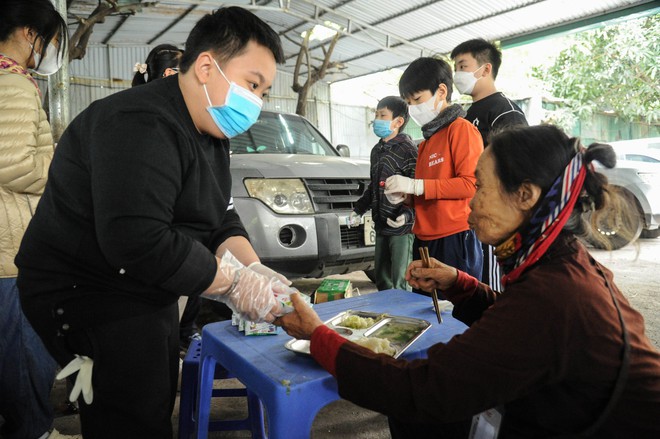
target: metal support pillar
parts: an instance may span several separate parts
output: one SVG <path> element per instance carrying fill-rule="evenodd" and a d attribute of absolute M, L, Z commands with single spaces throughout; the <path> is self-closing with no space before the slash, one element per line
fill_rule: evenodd
<path fill-rule="evenodd" d="M 48 94 L 50 123 L 55 143 L 59 141 L 60 137 L 70 121 L 70 110 L 69 87 L 70 83 L 69 76 L 69 60 L 68 51 L 63 54 L 64 58 L 62 66 L 59 71 L 48 77 Z M 63 16 L 66 22 L 67 12 L 66 0 L 52 0 L 57 11 Z"/>

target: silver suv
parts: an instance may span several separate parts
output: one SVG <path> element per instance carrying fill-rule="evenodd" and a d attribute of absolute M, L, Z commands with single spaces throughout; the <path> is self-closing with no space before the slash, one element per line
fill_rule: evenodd
<path fill-rule="evenodd" d="M 348 147 L 341 144 L 336 150 L 309 121 L 298 115 L 263 111 L 257 123 L 247 132 L 231 140 L 232 193 L 235 207 L 249 233 L 252 244 L 264 264 L 291 277 L 321 277 L 332 274 L 341 274 L 359 270 L 370 271 L 374 269 L 374 246 L 375 234 L 368 216 L 359 228 L 347 228 L 347 218 L 369 183 L 369 161 L 349 158 Z"/>

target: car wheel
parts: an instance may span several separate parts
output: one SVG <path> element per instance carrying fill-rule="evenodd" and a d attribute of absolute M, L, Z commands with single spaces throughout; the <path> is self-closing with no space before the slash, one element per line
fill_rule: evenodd
<path fill-rule="evenodd" d="M 365 270 L 364 272 L 369 279 L 374 283 L 376 282 L 375 271 L 375 269 L 370 269 L 372 270 Z"/>
<path fill-rule="evenodd" d="M 596 212 L 591 212 L 588 218 L 592 228 L 592 236 L 586 239 L 596 248 L 603 249 L 608 247 L 604 242 L 609 242 L 609 246 L 613 250 L 619 249 L 637 240 L 641 235 L 644 224 L 644 220 L 637 202 L 633 195 L 624 189 L 618 189 L 618 192 L 622 199 L 623 205 L 619 207 L 624 211 L 636 212 L 636 215 L 630 215 L 630 224 L 624 224 L 629 219 L 619 215 L 616 209 L 609 207 Z"/>
<path fill-rule="evenodd" d="M 654 239 L 659 237 L 660 235 L 660 228 L 659 228 L 652 230 L 646 229 L 642 230 L 641 237 L 647 239 Z"/>

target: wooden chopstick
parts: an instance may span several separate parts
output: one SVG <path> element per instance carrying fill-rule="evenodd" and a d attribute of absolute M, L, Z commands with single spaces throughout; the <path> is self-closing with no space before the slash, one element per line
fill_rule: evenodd
<path fill-rule="evenodd" d="M 437 317 L 438 323 L 442 323 L 442 318 L 439 306 L 437 291 L 436 289 L 433 289 L 432 294 L 433 303 L 435 312 Z M 430 259 L 429 252 L 427 247 L 420 247 L 419 249 L 422 262 L 425 268 L 430 268 Z"/>

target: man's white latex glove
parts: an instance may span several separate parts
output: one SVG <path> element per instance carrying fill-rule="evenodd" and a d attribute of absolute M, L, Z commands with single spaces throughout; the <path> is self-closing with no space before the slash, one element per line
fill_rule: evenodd
<path fill-rule="evenodd" d="M 246 267 L 227 250 L 218 261 L 218 270 L 221 277 L 225 279 L 226 283 L 212 291 L 206 291 L 200 296 L 225 303 L 241 318 L 255 322 L 267 321 L 271 322 L 278 316 L 282 314 L 282 307 L 276 299 L 274 293 L 289 294 L 289 287 L 273 277 L 269 278 Z"/>
<path fill-rule="evenodd" d="M 78 372 L 75 382 L 69 397 L 69 402 L 76 402 L 81 392 L 85 401 L 89 406 L 93 401 L 92 374 L 94 360 L 86 356 L 81 356 L 76 354 L 74 359 L 70 362 L 57 374 L 56 379 L 60 380 L 74 373 Z"/>
<path fill-rule="evenodd" d="M 286 285 L 272 278 L 268 278 L 244 267 L 235 272 L 235 284 L 224 296 L 227 300 L 227 305 L 242 318 L 253 322 L 272 321 L 281 314 L 281 306 L 275 299 L 274 290 L 281 290 L 281 294 L 286 294 Z"/>
<path fill-rule="evenodd" d="M 274 278 L 285 284 L 286 286 L 290 286 L 292 282 L 282 274 L 275 271 L 266 266 L 259 262 L 253 262 L 247 267 L 250 269 L 268 278 Z"/>
<path fill-rule="evenodd" d="M 362 216 L 354 211 L 352 211 L 347 220 L 347 226 L 350 228 L 358 227 L 360 225 Z"/>
<path fill-rule="evenodd" d="M 422 195 L 424 192 L 424 184 L 423 180 L 417 179 L 413 179 L 400 175 L 392 175 L 386 179 L 384 192 L 386 195 L 400 193 L 405 194 Z"/>
<path fill-rule="evenodd" d="M 406 221 L 405 214 L 401 214 L 394 220 L 387 218 L 386 222 L 390 227 L 395 228 L 399 228 L 405 225 Z"/>

